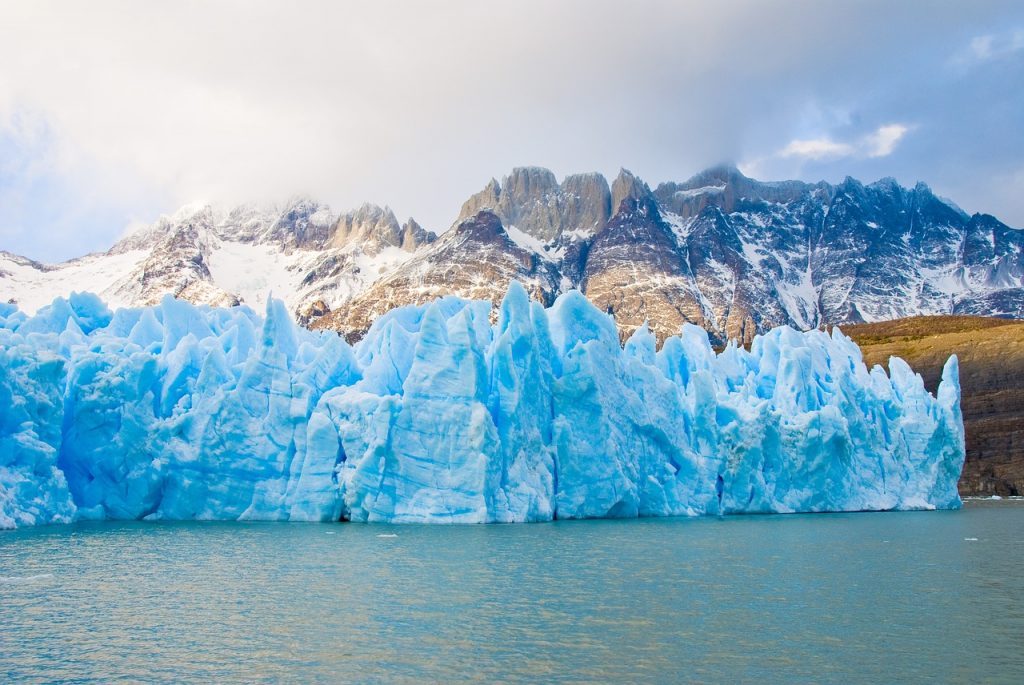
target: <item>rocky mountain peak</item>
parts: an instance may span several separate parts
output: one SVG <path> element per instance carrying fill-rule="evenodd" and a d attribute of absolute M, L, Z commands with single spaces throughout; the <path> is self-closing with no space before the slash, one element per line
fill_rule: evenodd
<path fill-rule="evenodd" d="M 372 224 L 381 223 L 391 225 L 398 225 L 397 220 L 392 210 L 387 206 L 382 207 L 372 203 L 364 203 L 358 208 L 349 212 L 340 218 L 344 218 L 348 217 L 352 222 L 359 224 Z"/>
<path fill-rule="evenodd" d="M 742 173 L 734 164 L 721 164 L 709 168 L 695 175 L 679 186 L 693 189 L 712 186 L 741 186 L 753 180 Z"/>
<path fill-rule="evenodd" d="M 194 233 L 196 229 L 211 229 L 218 221 L 217 213 L 211 205 L 194 203 L 183 206 L 171 215 L 163 215 L 151 225 L 139 228 L 123 238 L 110 249 L 109 254 L 121 254 L 132 251 L 151 249 L 166 242 L 169 238 L 185 229 L 191 229 Z"/>
<path fill-rule="evenodd" d="M 556 177 L 550 170 L 538 167 L 520 167 L 512 170 L 511 174 L 503 179 L 498 205 L 493 209 L 504 225 L 514 226 L 525 233 L 543 241 L 554 240 L 562 230 L 559 202 L 560 189 Z"/>
<path fill-rule="evenodd" d="M 353 243 L 359 244 L 367 254 L 376 254 L 382 249 L 390 246 L 401 247 L 403 240 L 403 230 L 392 210 L 368 202 L 358 208 L 340 216 L 334 225 L 329 243 L 330 247 L 342 247 Z"/>
<path fill-rule="evenodd" d="M 492 194 L 495 199 L 495 204 L 500 194 L 501 188 L 499 183 L 493 176 L 485 187 L 485 191 L 487 191 Z"/>
<path fill-rule="evenodd" d="M 613 214 L 622 211 L 623 201 L 627 199 L 637 199 L 654 197 L 648 185 L 637 177 L 631 172 L 623 168 L 611 185 L 611 205 Z"/>
<path fill-rule="evenodd" d="M 866 188 L 865 184 L 859 180 L 851 176 L 846 176 L 841 183 L 837 186 L 837 190 L 856 195 L 863 195 Z M 903 190 L 899 183 L 895 184 L 898 189 Z"/>
<path fill-rule="evenodd" d="M 607 195 L 610 203 L 610 189 L 607 179 L 599 172 L 588 172 L 567 175 L 560 186 L 560 190 L 563 195 L 571 195 L 583 198 L 590 198 L 599 205 Z"/>
<path fill-rule="evenodd" d="M 279 244 L 287 248 L 321 248 L 330 238 L 334 217 L 329 207 L 304 196 L 299 196 L 288 201 L 280 213 L 272 222 L 261 239 Z"/>
<path fill-rule="evenodd" d="M 453 240 L 472 240 L 482 243 L 489 243 L 497 240 L 502 241 L 508 240 L 507 234 L 499 217 L 496 213 L 488 210 L 481 210 L 476 214 L 461 221 L 449 232 Z"/>
<path fill-rule="evenodd" d="M 551 170 L 538 167 L 520 167 L 515 169 L 499 183 L 493 179 L 487 186 L 464 203 L 456 222 L 472 217 L 482 210 L 492 211 L 500 220 L 503 226 L 512 227 L 546 244 L 552 244 L 592 234 L 606 222 L 610 214 L 610 191 L 606 180 L 600 173 L 587 173 L 568 176 L 560 185 Z"/>
<path fill-rule="evenodd" d="M 552 266 L 511 239 L 496 212 L 482 210 L 461 220 L 426 249 L 420 251 L 396 270 L 347 303 L 344 308 L 339 308 L 312 324 L 314 328 L 325 328 L 343 331 L 350 340 L 360 337 L 374 319 L 394 307 L 412 303 L 420 303 L 448 295 L 490 300 L 497 305 L 512 281 L 523 283 L 534 298 L 549 304 L 559 287 L 558 273 Z"/>
<path fill-rule="evenodd" d="M 461 209 L 458 217 L 456 223 L 474 215 L 478 212 L 485 209 L 493 211 L 497 210 L 501 195 L 501 187 L 496 179 L 491 178 L 487 185 L 483 189 L 466 200 Z"/>
<path fill-rule="evenodd" d="M 503 200 L 511 204 L 521 206 L 532 202 L 543 201 L 550 195 L 559 191 L 559 185 L 553 172 L 545 168 L 539 167 L 517 167 L 503 180 Z"/>
<path fill-rule="evenodd" d="M 827 184 L 808 184 L 798 181 L 762 182 L 748 177 L 733 165 L 720 165 L 698 173 L 683 183 L 661 183 L 654 192 L 660 204 L 686 220 L 698 215 L 708 206 L 717 206 L 727 213 L 735 212 L 741 201 L 780 203 L 791 203 L 810 192 L 827 188 Z"/>
<path fill-rule="evenodd" d="M 217 212 L 211 204 L 205 203 L 194 203 L 184 205 L 178 209 L 175 213 L 169 216 L 163 216 L 158 222 L 165 222 L 169 224 L 212 224 L 216 222 L 217 218 Z"/>
<path fill-rule="evenodd" d="M 402 227 L 402 233 L 401 248 L 407 252 L 412 252 L 421 246 L 432 242 L 436 239 L 436 235 L 420 226 L 411 216 Z"/>
<path fill-rule="evenodd" d="M 895 178 L 890 176 L 886 176 L 868 185 L 867 187 L 878 191 L 893 194 L 900 192 L 904 189 Z M 847 177 L 844 182 L 847 181 L 855 181 L 851 177 Z"/>
<path fill-rule="evenodd" d="M 0 282 L 15 300 L 33 304 L 95 264 L 89 285 L 119 306 L 146 303 L 169 292 L 196 302 L 230 302 L 233 295 L 253 306 L 271 290 L 311 324 L 356 334 L 388 308 L 448 294 L 489 298 L 503 292 L 510 280 L 521 280 L 545 302 L 574 287 L 615 315 L 621 327 L 636 327 L 646 320 L 659 338 L 674 332 L 683 321 L 705 326 L 716 340 L 742 339 L 781 323 L 809 329 L 820 325 L 944 313 L 1024 317 L 1024 233 L 983 214 L 971 217 L 921 184 L 907 188 L 890 178 L 866 185 L 850 177 L 841 183 L 763 182 L 748 177 L 733 166 L 718 166 L 683 181 L 658 184 L 655 191 L 628 170 L 622 170 L 611 184 L 599 173 L 572 174 L 560 182 L 551 171 L 533 166 L 514 169 L 500 182 L 493 179 L 463 205 L 459 222 L 439 240 L 411 219 L 401 224 L 389 208 L 368 204 L 339 216 L 307 197 L 274 207 L 240 206 L 225 214 L 205 205 L 193 205 L 128 238 L 107 254 L 90 256 L 67 266 L 44 267 L 0 255 Z"/>
<path fill-rule="evenodd" d="M 983 213 L 975 213 L 969 217 L 969 226 L 974 226 L 990 228 L 994 228 L 999 227 L 1011 230 L 1005 224 L 992 215 Z"/>
<path fill-rule="evenodd" d="M 611 189 L 605 177 L 601 173 L 592 172 L 567 176 L 560 185 L 561 208 L 561 235 L 570 231 L 575 239 L 597 232 L 609 219 L 613 210 Z"/>

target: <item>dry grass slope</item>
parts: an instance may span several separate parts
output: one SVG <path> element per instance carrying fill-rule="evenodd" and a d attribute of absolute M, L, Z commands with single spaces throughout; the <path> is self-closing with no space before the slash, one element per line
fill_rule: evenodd
<path fill-rule="evenodd" d="M 900 356 L 923 376 L 927 387 L 934 392 L 938 384 L 942 366 L 950 355 L 956 353 L 960 361 L 962 400 L 966 434 L 967 459 L 959 487 L 962 495 L 1024 495 L 1024 321 L 965 316 L 931 316 L 908 318 L 895 321 L 847 326 L 842 329 L 862 347 L 866 363 L 886 366 L 890 356 Z"/>

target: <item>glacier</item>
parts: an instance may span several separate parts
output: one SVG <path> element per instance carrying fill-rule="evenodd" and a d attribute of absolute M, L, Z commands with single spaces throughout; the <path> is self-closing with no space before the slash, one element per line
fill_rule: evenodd
<path fill-rule="evenodd" d="M 28 316 L 12 305 L 0 304 L 0 528 L 91 519 L 185 519 L 439 523 L 517 522 L 577 518 L 956 508 L 964 448 L 957 359 L 950 357 L 934 397 L 904 361 L 893 357 L 888 370 L 865 367 L 858 347 L 841 333 L 777 328 L 754 339 L 749 351 L 733 344 L 716 353 L 702 328 L 686 325 L 658 349 L 655 337 L 644 325 L 622 345 L 614 321 L 573 290 L 546 309 L 514 282 L 494 316 L 490 302 L 449 297 L 392 311 L 378 319 L 354 347 L 335 334 L 297 327 L 280 301 L 270 300 L 262 317 L 245 306 L 212 309 L 165 297 L 158 306 L 110 311 L 96 295 L 75 293 Z"/>

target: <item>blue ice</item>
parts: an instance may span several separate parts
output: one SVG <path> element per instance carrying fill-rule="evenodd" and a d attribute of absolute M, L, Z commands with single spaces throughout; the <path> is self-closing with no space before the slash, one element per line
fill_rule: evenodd
<path fill-rule="evenodd" d="M 732 344 L 716 354 L 702 329 L 688 325 L 657 349 L 654 335 L 643 326 L 622 346 L 614 322 L 575 291 L 562 295 L 549 310 L 530 300 L 520 284 L 512 284 L 492 324 L 490 303 L 450 297 L 384 314 L 355 347 L 332 333 L 312 332 L 294 325 L 282 303 L 271 300 L 262 318 L 245 306 L 221 310 L 165 298 L 157 307 L 109 311 L 95 295 L 73 294 L 29 316 L 0 303 L 0 527 L 99 519 L 339 520 L 445 523 L 514 522 L 572 518 L 950 508 L 961 505 L 956 486 L 965 458 L 957 359 L 949 358 L 935 397 L 903 360 L 892 358 L 887 372 L 864 366 L 859 348 L 840 332 L 799 332 L 783 326 L 755 339 L 749 351 Z"/>

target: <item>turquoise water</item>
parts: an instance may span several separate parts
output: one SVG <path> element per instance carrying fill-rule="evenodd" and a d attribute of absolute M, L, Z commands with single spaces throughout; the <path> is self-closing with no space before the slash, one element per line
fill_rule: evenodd
<path fill-rule="evenodd" d="M 960 512 L 806 515 L 578 522 L 497 526 L 403 527 L 348 524 L 104 523 L 0 532 L 0 682 L 163 682 L 808 682 L 1024 682 L 1024 503 L 971 502 Z"/>

